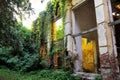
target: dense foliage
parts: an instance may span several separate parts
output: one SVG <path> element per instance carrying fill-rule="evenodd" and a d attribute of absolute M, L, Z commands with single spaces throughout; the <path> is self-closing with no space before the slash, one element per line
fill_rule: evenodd
<path fill-rule="evenodd" d="M 38 51 L 38 49 L 36 49 L 37 45 L 34 40 L 32 35 L 32 31 L 29 30 L 22 26 L 23 25 L 19 22 L 18 24 L 16 17 L 17 16 L 21 19 L 25 17 L 23 15 L 27 13 L 28 14 L 30 15 L 33 12 L 31 6 L 31 2 L 30 4 L 29 0 L 1 0 L 0 3 L 0 63 L 0 68 L 9 68 L 14 70 L 27 71 L 35 70 L 36 68 L 40 67 L 40 57 Z"/>
<path fill-rule="evenodd" d="M 19 29 L 16 33 L 18 37 L 19 35 L 19 45 L 14 46 L 16 47 L 10 46 L 2 46 L 0 49 L 0 63 L 1 61 L 0 67 L 2 68 L 6 68 L 4 67 L 9 68 L 14 70 L 27 71 L 35 70 L 39 68 L 40 68 L 40 56 L 37 49 L 36 50 L 36 45 L 33 40 L 31 34 L 32 36 L 32 32 L 24 27 L 21 26 L 20 31 Z"/>
<path fill-rule="evenodd" d="M 24 13 L 26 13 L 30 14 L 31 9 L 32 11 L 31 5 L 29 2 L 29 0 L 24 0 L 20 1 L 16 0 L 1 0 L 4 1 L 0 3 L 0 25 L 0 37 L 1 35 L 0 42 L 0 62 L 1 60 L 0 68 L 9 68 L 14 70 L 27 71 L 35 70 L 41 67 L 41 61 L 39 53 L 42 47 L 47 45 L 46 43 L 48 42 L 47 39 L 49 36 L 50 42 L 49 40 L 50 45 L 50 49 L 49 52 L 52 53 L 51 61 L 53 61 L 53 56 L 55 52 L 61 53 L 59 52 L 64 48 L 56 47 L 57 48 L 52 48 L 56 46 L 56 42 L 54 42 L 54 35 L 55 37 L 53 30 L 55 28 L 51 27 L 53 26 L 53 22 L 55 22 L 55 19 L 60 18 L 61 15 L 62 17 L 62 28 L 59 29 L 56 33 L 56 34 L 59 40 L 60 39 L 64 37 L 64 30 L 63 32 L 64 27 L 65 13 L 66 10 L 65 3 L 70 0 L 63 1 L 65 0 L 55 0 L 52 2 L 48 2 L 47 6 L 45 11 L 40 12 L 40 13 L 37 19 L 33 22 L 33 26 L 32 31 L 29 30 L 24 27 L 23 26 L 21 23 L 18 23 L 15 17 L 17 14 L 22 19 Z M 63 45 L 61 46 L 63 47 Z"/>
<path fill-rule="evenodd" d="M 0 38 L 1 36 L 0 41 L 0 46 L 13 46 L 18 45 L 17 42 L 19 43 L 18 41 L 19 37 L 17 37 L 16 32 L 19 28 L 19 25 L 17 21 L 15 16 L 17 16 L 17 14 L 20 18 L 24 17 L 22 15 L 26 13 L 30 14 L 32 12 L 31 3 L 30 4 L 29 0 L 0 0 Z M 14 43 L 15 42 L 17 43 Z"/>
<path fill-rule="evenodd" d="M 44 11 L 40 12 L 38 18 L 34 21 L 32 26 L 34 27 L 32 27 L 33 31 L 33 36 L 36 41 L 35 43 L 39 43 L 40 45 L 38 46 L 43 46 L 47 41 L 47 37 L 49 34 L 49 30 L 51 25 L 50 25 L 52 21 L 52 5 L 50 1 L 47 6 L 46 11 Z"/>
<path fill-rule="evenodd" d="M 67 8 L 65 7 L 69 5 L 68 4 L 70 0 L 64 0 L 66 1 L 62 0 L 52 0 L 52 2 L 48 2 L 47 6 L 45 11 L 40 12 L 40 13 L 37 19 L 34 21 L 32 27 L 33 25 L 33 30 L 34 38 L 36 41 L 36 42 L 41 44 L 40 46 L 44 45 L 47 41 L 48 35 L 51 39 L 52 42 L 54 37 L 55 36 L 54 33 L 53 23 L 59 19 L 60 17 L 62 20 L 62 22 L 60 27 L 56 33 L 58 39 L 64 38 L 64 29 L 65 15 Z M 40 42 L 37 41 L 41 40 L 40 41 Z M 40 0 L 42 1 L 44 0 Z"/>
<path fill-rule="evenodd" d="M 29 73 L 22 73 L 14 71 L 6 70 L 0 70 L 0 80 L 82 80 L 77 76 L 72 76 L 74 75 L 67 73 L 69 72 L 59 71 L 50 70 L 46 70 L 36 71 L 38 72 L 34 71 Z"/>
<path fill-rule="evenodd" d="M 52 69 L 54 65 L 54 59 L 53 61 L 54 54 L 58 53 L 59 54 L 59 58 L 62 59 L 59 61 L 63 61 L 63 54 L 65 50 L 66 45 L 65 47 L 64 44 L 64 29 L 65 15 L 67 10 L 67 6 L 68 6 L 70 0 L 52 0 L 52 2 L 48 2 L 47 6 L 45 11 L 40 12 L 39 16 L 38 17 L 33 23 L 32 28 L 33 26 L 33 31 L 35 42 L 35 43 L 39 43 L 40 51 L 41 53 L 42 48 L 45 46 L 49 46 L 47 47 L 48 49 L 49 50 L 45 50 L 43 51 L 47 51 L 46 53 L 46 57 L 47 59 L 49 55 L 49 57 L 51 62 L 50 63 L 50 68 L 52 65 Z M 54 23 L 59 19 L 61 19 L 61 24 L 57 27 L 59 27 L 55 32 Z M 45 61 L 42 62 L 46 63 Z M 62 65 L 62 62 L 58 62 L 61 63 Z M 62 42 L 62 43 L 59 42 L 63 41 Z M 56 36 L 56 40 L 55 38 Z M 61 66 L 60 64 L 59 66 Z"/>

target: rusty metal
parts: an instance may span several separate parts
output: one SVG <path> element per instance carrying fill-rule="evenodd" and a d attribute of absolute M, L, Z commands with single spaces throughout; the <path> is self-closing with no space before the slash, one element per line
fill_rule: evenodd
<path fill-rule="evenodd" d="M 77 37 L 82 35 L 85 34 L 92 32 L 98 29 L 96 28 L 98 27 L 95 27 L 84 31 L 77 34 L 72 35 L 73 37 Z"/>
<path fill-rule="evenodd" d="M 76 37 L 81 36 L 81 35 L 89 33 L 93 31 L 97 30 L 97 27 L 95 27 L 84 31 L 77 34 L 76 34 L 71 35 L 70 33 L 71 36 Z M 120 24 L 120 19 L 113 22 L 110 22 L 109 24 L 110 26 Z"/>
<path fill-rule="evenodd" d="M 120 19 L 117 20 L 109 23 L 110 26 L 120 24 Z"/>

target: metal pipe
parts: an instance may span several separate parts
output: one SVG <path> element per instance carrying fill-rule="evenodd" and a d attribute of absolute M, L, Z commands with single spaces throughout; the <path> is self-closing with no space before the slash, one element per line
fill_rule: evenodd
<path fill-rule="evenodd" d="M 109 23 L 110 26 L 120 24 L 120 19 L 117 20 Z"/>
<path fill-rule="evenodd" d="M 84 34 L 89 33 L 93 31 L 97 30 L 97 27 L 95 27 L 84 31 L 77 34 L 74 34 L 71 36 L 75 37 L 80 36 Z"/>

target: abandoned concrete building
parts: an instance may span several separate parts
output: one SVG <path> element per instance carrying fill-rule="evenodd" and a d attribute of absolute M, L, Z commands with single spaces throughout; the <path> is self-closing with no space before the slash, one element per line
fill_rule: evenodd
<path fill-rule="evenodd" d="M 84 75 L 88 72 L 91 73 L 88 75 L 91 75 L 93 73 L 97 73 L 102 75 L 102 79 L 105 80 L 116 80 L 119 78 L 120 70 L 119 71 L 120 65 L 120 19 L 120 0 L 72 0 L 67 7 L 66 15 L 65 20 L 64 33 L 64 37 L 67 41 L 67 49 L 68 55 L 73 56 L 77 56 L 77 58 L 74 62 L 74 72 L 83 76 Z M 83 72 L 85 73 L 80 73 Z"/>

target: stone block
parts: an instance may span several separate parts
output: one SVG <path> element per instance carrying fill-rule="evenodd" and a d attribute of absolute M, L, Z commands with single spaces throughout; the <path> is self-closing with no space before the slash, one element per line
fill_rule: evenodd
<path fill-rule="evenodd" d="M 104 5 L 102 5 L 100 6 L 95 9 L 96 11 L 96 16 L 97 22 L 98 24 L 105 21 L 105 20 L 104 7 Z"/>
<path fill-rule="evenodd" d="M 108 48 L 106 47 L 100 47 L 99 50 L 100 54 L 103 54 L 108 52 Z"/>
<path fill-rule="evenodd" d="M 66 23 L 71 22 L 71 12 L 69 8 L 66 13 L 65 20 L 65 24 L 68 24 Z"/>
<path fill-rule="evenodd" d="M 102 68 L 101 70 L 102 76 L 102 80 L 114 80 L 112 74 L 111 70 L 110 69 L 106 69 Z M 116 79 L 115 78 L 115 80 L 116 80 Z"/>
<path fill-rule="evenodd" d="M 103 4 L 103 0 L 94 0 L 95 6 L 95 7 L 101 5 L 99 4 Z"/>
<path fill-rule="evenodd" d="M 68 23 L 66 24 L 65 25 L 65 32 L 64 30 L 65 34 L 66 35 L 71 34 L 71 25 L 72 24 Z"/>
<path fill-rule="evenodd" d="M 106 46 L 107 44 L 107 40 L 106 33 L 105 24 L 102 24 L 98 25 L 98 29 L 97 27 L 98 30 L 98 34 L 99 46 Z"/>
<path fill-rule="evenodd" d="M 81 72 L 77 72 L 73 75 L 75 76 L 79 76 L 83 79 L 88 80 L 96 80 L 96 78 L 98 75 L 101 79 L 101 75 L 99 74 L 91 73 Z"/>
<path fill-rule="evenodd" d="M 73 38 L 71 36 L 67 36 L 67 51 L 73 52 Z"/>
<path fill-rule="evenodd" d="M 110 68 L 110 57 L 108 53 L 103 53 L 105 54 L 101 54 L 100 57 L 100 62 L 101 68 Z"/>

